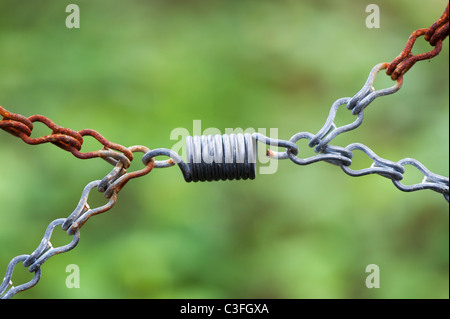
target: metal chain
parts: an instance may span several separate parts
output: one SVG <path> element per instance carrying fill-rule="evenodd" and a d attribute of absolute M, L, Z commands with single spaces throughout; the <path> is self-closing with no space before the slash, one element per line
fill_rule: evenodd
<path fill-rule="evenodd" d="M 192 181 L 192 172 L 179 155 L 172 150 L 161 148 L 151 150 L 144 146 L 125 147 L 111 142 L 94 130 L 86 130 L 76 131 L 58 126 L 46 117 L 37 114 L 27 118 L 21 115 L 12 113 L 0 106 L 0 128 L 11 134 L 20 138 L 27 144 L 36 145 L 49 142 L 71 153 L 78 158 L 85 159 L 100 157 L 114 166 L 113 170 L 101 180 L 96 180 L 86 185 L 79 202 L 74 211 L 66 218 L 56 219 L 49 224 L 40 245 L 29 255 L 25 254 L 14 257 L 7 266 L 6 274 L 0 286 L 0 299 L 7 299 L 22 291 L 26 290 L 37 284 L 41 277 L 41 266 L 52 256 L 70 251 L 78 244 L 80 237 L 80 230 L 90 217 L 110 210 L 116 202 L 118 193 L 130 179 L 146 175 L 155 167 L 164 168 L 177 164 L 181 170 L 186 181 Z M 449 178 L 432 173 L 421 163 L 415 159 L 405 158 L 395 162 L 381 158 L 367 146 L 359 143 L 353 143 L 345 147 L 330 145 L 331 141 L 340 134 L 356 129 L 363 123 L 365 108 L 376 98 L 396 93 L 403 85 L 403 74 L 407 72 L 415 62 L 436 56 L 441 50 L 443 41 L 449 34 L 449 5 L 443 15 L 429 28 L 416 30 L 411 35 L 405 48 L 399 56 L 390 63 L 379 63 L 372 69 L 366 82 L 359 92 L 351 98 L 347 97 L 338 99 L 332 104 L 327 120 L 321 129 L 315 134 L 300 131 L 288 140 L 273 139 L 258 133 L 251 134 L 254 139 L 266 144 L 285 148 L 284 153 L 267 149 L 267 157 L 278 159 L 289 159 L 297 165 L 308 165 L 320 161 L 324 161 L 340 166 L 345 173 L 351 176 L 362 176 L 372 174 L 377 174 L 391 180 L 398 189 L 407 192 L 428 189 L 443 194 L 445 199 L 449 202 Z M 12 282 L 12 276 L 15 268 L 20 262 L 35 276 L 26 283 L 14 286 Z M 352 123 L 337 128 L 334 122 L 338 108 L 344 105 L 357 117 Z M 406 164 L 418 169 L 424 176 L 422 182 L 411 185 L 404 185 L 401 181 L 404 176 Z M 392 87 L 376 91 L 372 86 L 378 72 L 384 69 L 396 83 Z M 58 226 L 73 238 L 69 244 L 54 248 L 50 242 L 54 229 Z M 372 166 L 357 170 L 351 168 L 354 150 L 363 151 L 372 161 Z M 422 35 L 435 48 L 430 52 L 412 56 L 411 50 L 416 38 Z M 101 150 L 85 153 L 80 152 L 84 136 L 92 136 L 103 145 Z M 90 193 L 94 188 L 103 193 L 108 202 L 102 206 L 91 209 L 87 202 Z M 298 158 L 299 149 L 296 143 L 301 139 L 309 139 L 309 146 L 318 154 L 308 158 Z M 30 137 L 34 122 L 41 122 L 52 130 L 52 134 L 36 138 Z M 142 160 L 144 168 L 135 172 L 127 173 L 135 151 L 144 153 Z M 154 161 L 155 156 L 169 156 L 167 161 Z"/>
<path fill-rule="evenodd" d="M 405 73 L 417 62 L 423 60 L 430 59 L 438 55 L 441 51 L 443 42 L 449 33 L 449 3 L 440 18 L 428 28 L 418 29 L 411 34 L 403 51 L 392 61 L 387 69 L 386 73 L 391 76 L 392 80 L 396 80 L 401 75 Z M 430 43 L 430 45 L 436 47 L 431 51 L 416 55 L 412 55 L 411 51 L 416 40 L 419 36 L 424 36 L 424 39 Z"/>
<path fill-rule="evenodd" d="M 90 217 L 103 213 L 111 209 L 116 202 L 118 193 L 129 180 L 141 176 L 148 174 L 154 167 L 154 161 L 150 161 L 144 168 L 138 171 L 127 173 L 124 163 L 113 156 L 109 160 L 117 162 L 114 169 L 101 180 L 96 180 L 88 184 L 84 189 L 80 200 L 74 211 L 66 218 L 62 218 L 56 219 L 49 224 L 39 246 L 30 254 L 20 255 L 13 258 L 7 267 L 6 274 L 0 286 L 0 299 L 8 299 L 20 292 L 31 288 L 37 284 L 41 277 L 41 266 L 52 256 L 70 251 L 77 246 L 80 238 L 80 230 Z M 26 283 L 14 286 L 11 279 L 16 265 L 21 262 L 27 268 L 29 272 L 34 273 L 34 277 Z M 50 240 L 54 230 L 59 225 L 62 230 L 66 231 L 68 235 L 73 237 L 71 242 L 66 245 L 58 247 L 53 247 Z M 95 187 L 99 192 L 103 192 L 108 201 L 105 205 L 91 209 L 87 202 L 90 193 Z M 144 146 L 133 146 L 123 150 L 130 154 L 137 152 L 147 153 L 151 150 Z"/>
<path fill-rule="evenodd" d="M 13 113 L 0 106 L 0 114 L 3 118 L 0 121 L 0 128 L 11 134 L 20 138 L 26 143 L 32 145 L 37 145 L 45 143 L 51 143 L 65 150 L 70 152 L 76 157 L 80 159 L 87 159 L 99 157 L 104 159 L 114 165 L 118 160 L 123 162 L 125 168 L 129 167 L 130 163 L 133 159 L 133 154 L 126 147 L 109 141 L 96 131 L 89 129 L 85 129 L 77 132 L 71 129 L 61 127 L 57 125 L 48 118 L 41 115 L 34 115 L 28 118 L 18 114 Z M 84 140 L 83 139 L 84 136 L 90 136 L 94 138 L 104 146 L 102 150 L 84 153 L 80 152 Z M 34 126 L 33 125 L 34 122 L 41 122 L 51 129 L 52 134 L 36 138 L 30 137 Z"/>
<path fill-rule="evenodd" d="M 286 152 L 276 152 L 268 149 L 267 154 L 270 158 L 283 159 L 288 159 L 299 165 L 306 165 L 321 161 L 326 161 L 340 166 L 345 173 L 351 176 L 362 176 L 372 174 L 377 174 L 392 180 L 395 186 L 402 191 L 409 192 L 425 189 L 429 189 L 443 194 L 445 199 L 449 202 L 449 178 L 432 173 L 420 162 L 411 158 L 405 158 L 397 162 L 384 159 L 375 154 L 368 146 L 358 143 L 354 143 L 345 147 L 335 146 L 329 144 L 336 136 L 359 127 L 362 123 L 364 118 L 363 111 L 375 98 L 395 93 L 401 88 L 403 81 L 403 74 L 398 77 L 394 86 L 386 89 L 375 91 L 372 85 L 378 72 L 388 67 L 389 63 L 380 63 L 372 69 L 365 84 L 359 92 L 352 98 L 345 97 L 337 100 L 332 104 L 328 117 L 323 127 L 315 134 L 307 132 L 300 132 L 291 137 L 289 141 L 271 139 L 255 132 L 254 137 L 264 143 L 270 145 L 286 147 Z M 357 117 L 354 122 L 337 128 L 334 122 L 338 107 L 345 105 Z M 400 182 L 404 176 L 406 165 L 411 165 L 417 168 L 423 175 L 423 181 L 412 185 L 405 185 Z M 373 161 L 370 167 L 357 170 L 350 169 L 354 150 L 359 150 L 363 152 Z M 304 159 L 298 157 L 299 149 L 295 143 L 301 139 L 309 139 L 309 147 L 313 147 L 317 155 Z"/>

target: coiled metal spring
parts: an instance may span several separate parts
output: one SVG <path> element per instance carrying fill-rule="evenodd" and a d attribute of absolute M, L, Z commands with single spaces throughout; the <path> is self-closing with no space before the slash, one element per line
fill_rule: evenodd
<path fill-rule="evenodd" d="M 191 136 L 186 137 L 187 164 L 189 168 L 191 180 L 195 182 L 200 181 L 254 179 L 256 175 L 256 140 L 249 134 L 234 134 Z"/>
<path fill-rule="evenodd" d="M 239 180 L 254 179 L 256 175 L 256 159 L 257 148 L 256 137 L 248 133 L 244 134 L 239 133 L 235 134 L 188 136 L 186 139 L 186 162 L 183 161 L 180 155 L 173 151 L 168 149 L 162 148 L 152 150 L 144 155 L 142 159 L 143 163 L 147 163 L 155 157 L 162 155 L 171 157 L 171 159 L 164 161 L 155 161 L 155 167 L 168 167 L 177 164 L 180 168 L 183 174 L 184 178 L 187 182 L 229 180 Z"/>

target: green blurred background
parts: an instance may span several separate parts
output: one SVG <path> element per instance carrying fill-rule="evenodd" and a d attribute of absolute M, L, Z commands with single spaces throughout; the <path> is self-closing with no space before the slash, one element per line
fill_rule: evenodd
<path fill-rule="evenodd" d="M 354 94 L 361 88 L 374 64 L 391 61 L 403 48 L 412 30 L 427 27 L 443 13 L 446 1 L 378 1 L 381 17 L 379 30 L 365 27 L 366 6 L 373 1 L 74 1 L 81 10 L 81 29 L 67 29 L 65 25 L 67 1 L 24 1 L 0 0 L 0 105 L 22 115 L 44 114 L 59 125 L 77 130 L 88 128 L 95 129 L 111 141 L 127 146 L 142 144 L 150 148 L 171 147 L 178 141 L 170 140 L 170 132 L 180 126 L 192 132 L 193 120 L 202 120 L 202 128 L 278 128 L 278 138 L 288 139 L 298 131 L 317 132 L 324 123 L 333 100 Z M 147 176 L 130 181 L 120 193 L 115 207 L 106 214 L 93 217 L 81 230 L 81 241 L 73 251 L 51 258 L 42 268 L 42 277 L 38 285 L 14 298 L 449 298 L 449 207 L 442 195 L 428 190 L 412 193 L 401 192 L 388 180 L 377 175 L 353 178 L 326 162 L 302 167 L 280 160 L 276 174 L 257 176 L 256 180 L 186 184 L 178 168 L 156 169 Z M 32 252 L 38 245 L 50 220 L 68 216 L 77 204 L 86 183 L 105 177 L 112 167 L 100 159 L 80 160 L 50 144 L 31 146 L 6 133 L 0 131 L 0 277 L 13 256 Z M 403 88 L 396 94 L 375 100 L 365 112 L 364 125 L 335 139 L 332 144 L 344 146 L 357 141 L 370 146 L 379 156 L 395 161 L 408 157 L 416 158 L 436 174 L 449 175 L 449 82 L 449 39 L 445 41 L 441 54 L 430 61 L 418 62 L 405 76 Z M 367 264 L 378 264 L 381 274 L 380 289 L 368 289 L 365 285 Z M 65 285 L 67 264 L 77 264 L 80 269 L 80 289 L 68 289 Z M 13 278 L 15 285 L 31 280 L 31 274 L 18 265 Z M 370 166 L 370 159 L 355 151 L 354 169 Z M 54 246 L 67 244 L 71 238 L 58 228 L 54 235 Z M 408 165 L 404 183 L 420 182 L 420 174 Z M 391 86 L 392 82 L 382 71 L 375 82 L 376 89 Z M 430 45 L 420 38 L 413 49 L 414 54 L 429 51 Z M 98 150 L 101 145 L 87 137 L 81 151 Z M 92 208 L 107 201 L 94 190 L 89 201 Z M 337 123 L 347 124 L 354 118 L 345 111 L 338 114 Z M 44 125 L 36 124 L 32 138 L 50 133 Z M 303 140 L 298 144 L 305 157 L 311 153 Z M 139 155 L 129 170 L 142 168 Z"/>

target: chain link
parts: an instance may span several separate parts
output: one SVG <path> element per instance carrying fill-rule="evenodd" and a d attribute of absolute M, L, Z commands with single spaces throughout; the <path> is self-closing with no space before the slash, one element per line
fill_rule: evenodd
<path fill-rule="evenodd" d="M 59 126 L 46 117 L 41 115 L 34 115 L 28 118 L 18 114 L 12 113 L 0 106 L 0 114 L 3 118 L 0 121 L 0 128 L 9 133 L 20 138 L 26 143 L 32 145 L 37 145 L 47 143 L 51 143 L 65 150 L 70 152 L 76 157 L 80 159 L 87 159 L 99 157 L 115 165 L 117 159 L 124 163 L 125 168 L 128 168 L 133 158 L 132 152 L 123 146 L 109 141 L 96 131 L 89 129 L 85 129 L 77 132 L 77 131 Z M 98 151 L 84 153 L 80 152 L 84 140 L 83 139 L 84 136 L 90 136 L 94 138 L 102 144 L 103 148 Z M 51 134 L 35 138 L 30 137 L 34 126 L 33 122 L 40 122 L 44 124 L 53 131 Z"/>
<path fill-rule="evenodd" d="M 386 71 L 387 74 L 391 76 L 392 80 L 396 80 L 400 76 L 407 72 L 416 62 L 423 60 L 430 59 L 438 55 L 441 51 L 443 42 L 449 33 L 449 4 L 448 4 L 441 17 L 428 28 L 418 29 L 411 34 L 403 51 L 390 63 Z M 412 55 L 411 51 L 416 40 L 419 36 L 424 36 L 424 39 L 432 45 L 434 49 L 428 52 L 416 55 Z"/>
<path fill-rule="evenodd" d="M 282 159 L 289 159 L 297 165 L 307 165 L 321 161 L 325 161 L 340 166 L 345 173 L 351 176 L 362 176 L 372 174 L 377 174 L 392 180 L 395 186 L 402 191 L 409 192 L 426 189 L 432 190 L 443 194 L 445 199 L 449 202 L 449 178 L 432 173 L 421 163 L 415 159 L 407 158 L 395 162 L 381 158 L 367 146 L 359 143 L 354 143 L 344 147 L 336 146 L 328 144 L 337 136 L 361 126 L 364 118 L 363 111 L 375 98 L 395 93 L 401 88 L 403 81 L 402 74 L 397 78 L 394 86 L 386 89 L 375 91 L 372 85 L 378 72 L 388 67 L 389 63 L 380 63 L 372 69 L 365 84 L 359 92 L 352 98 L 345 97 L 337 100 L 332 104 L 327 120 L 321 129 L 315 134 L 304 132 L 297 133 L 288 141 L 270 139 L 255 132 L 254 137 L 260 141 L 270 145 L 286 147 L 286 152 L 276 152 L 269 149 L 266 154 L 271 158 Z M 404 176 L 404 165 L 414 165 L 424 176 L 421 183 L 410 185 L 405 185 L 400 182 Z M 334 122 L 338 107 L 345 105 L 357 117 L 354 122 L 337 128 Z M 354 170 L 351 167 L 354 150 L 359 150 L 365 153 L 373 162 L 369 168 Z M 301 139 L 309 139 L 309 147 L 313 147 L 317 155 L 304 159 L 298 157 L 299 150 L 295 143 Z"/>
<path fill-rule="evenodd" d="M 82 193 L 80 201 L 73 212 L 66 218 L 60 218 L 53 221 L 49 224 L 41 242 L 37 248 L 29 255 L 20 255 L 12 259 L 7 267 L 6 274 L 0 286 L 0 299 L 8 299 L 20 292 L 31 288 L 37 284 L 41 277 L 41 266 L 50 258 L 55 255 L 67 252 L 76 247 L 80 238 L 80 229 L 92 216 L 100 214 L 110 210 L 115 204 L 117 199 L 117 195 L 126 183 L 131 179 L 148 174 L 154 167 L 154 161 L 150 159 L 143 169 L 133 172 L 127 173 L 126 164 L 122 161 L 122 157 L 112 154 L 107 160 L 112 163 L 116 163 L 114 169 L 101 180 L 96 180 L 87 184 Z M 34 273 L 34 277 L 26 283 L 17 286 L 13 286 L 12 277 L 15 266 L 21 262 L 27 268 L 29 272 Z M 51 239 L 54 229 L 59 225 L 62 230 L 66 231 L 68 235 L 73 237 L 71 242 L 65 246 L 55 247 L 51 244 Z M 108 201 L 105 205 L 94 208 L 90 208 L 89 204 L 87 203 L 89 195 L 93 189 L 103 192 Z M 124 150 L 130 154 L 137 152 L 147 153 L 151 150 L 143 146 L 133 146 Z"/>

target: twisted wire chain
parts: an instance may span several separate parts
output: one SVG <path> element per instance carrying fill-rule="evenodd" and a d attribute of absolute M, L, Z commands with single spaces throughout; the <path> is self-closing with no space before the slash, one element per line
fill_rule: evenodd
<path fill-rule="evenodd" d="M 288 147 L 285 152 L 280 153 L 268 150 L 267 155 L 272 158 L 284 159 L 288 158 L 298 165 L 306 165 L 320 161 L 326 161 L 340 166 L 345 173 L 351 176 L 361 176 L 371 174 L 376 174 L 390 179 L 397 188 L 405 192 L 411 192 L 426 189 L 430 189 L 442 194 L 449 203 L 449 178 L 432 173 L 421 163 L 415 159 L 405 158 L 397 162 L 393 162 L 379 157 L 368 147 L 359 143 L 353 143 L 344 148 L 337 146 L 329 145 L 330 141 L 340 134 L 357 128 L 362 124 L 364 117 L 363 111 L 375 98 L 395 93 L 400 89 L 403 83 L 403 76 L 416 62 L 437 56 L 441 52 L 443 42 L 449 34 L 449 3 L 440 18 L 428 28 L 416 30 L 411 34 L 403 51 L 390 63 L 380 63 L 372 69 L 366 82 L 360 91 L 351 98 L 342 98 L 335 101 L 331 107 L 327 120 L 323 127 L 314 135 L 308 132 L 301 132 L 294 135 L 289 141 L 294 143 L 303 138 L 309 139 L 309 144 L 319 154 L 303 160 L 297 156 L 298 152 L 298 147 Z M 337 128 L 334 121 L 338 108 L 343 104 L 357 116 L 354 122 Z M 373 162 L 369 168 L 356 170 L 350 168 L 353 150 L 359 150 L 365 153 Z M 401 181 L 405 172 L 404 166 L 411 165 L 418 169 L 424 176 L 422 182 L 411 185 L 404 185 Z M 386 89 L 374 91 L 373 84 L 376 75 L 382 69 L 386 69 L 386 73 L 397 83 L 393 86 Z M 423 35 L 430 44 L 435 47 L 432 51 L 416 55 L 410 53 L 417 38 Z M 271 143 L 257 135 L 254 137 L 270 145 L 280 145 L 280 141 L 275 141 Z"/>
<path fill-rule="evenodd" d="M 59 218 L 54 220 L 49 224 L 39 245 L 31 254 L 20 255 L 13 258 L 8 265 L 5 276 L 0 286 L 0 299 L 8 299 L 20 292 L 31 288 L 37 284 L 41 277 L 41 267 L 47 260 L 53 256 L 70 251 L 77 246 L 80 238 L 80 229 L 87 221 L 91 217 L 105 212 L 111 209 L 116 202 L 118 193 L 129 180 L 135 178 L 148 174 L 154 167 L 154 161 L 150 160 L 143 169 L 136 171 L 127 173 L 124 162 L 113 156 L 107 160 L 117 163 L 114 169 L 101 180 L 96 180 L 87 184 L 82 193 L 81 199 L 73 212 L 66 218 Z M 14 286 L 11 279 L 15 268 L 18 263 L 22 263 L 24 267 L 28 268 L 29 272 L 34 273 L 34 277 L 26 283 Z M 70 243 L 59 247 L 53 247 L 50 241 L 54 230 L 59 225 L 62 230 L 66 231 L 68 235 L 73 237 Z M 105 205 L 94 208 L 90 208 L 89 204 L 87 203 L 90 192 L 97 187 L 98 192 L 103 192 L 108 201 Z M 137 152 L 147 153 L 151 150 L 146 147 L 138 145 L 123 149 L 130 154 Z"/>
<path fill-rule="evenodd" d="M 123 162 L 125 168 L 128 168 L 133 158 L 132 152 L 123 146 L 109 141 L 96 131 L 89 129 L 84 129 L 78 132 L 71 129 L 59 126 L 45 116 L 39 115 L 35 115 L 28 117 L 10 112 L 0 105 L 0 114 L 3 118 L 0 121 L 0 128 L 13 135 L 20 138 L 26 143 L 32 145 L 37 145 L 47 143 L 51 143 L 59 147 L 64 150 L 71 152 L 74 156 L 80 159 L 87 159 L 99 157 L 104 159 L 114 165 L 118 159 Z M 90 136 L 94 138 L 103 145 L 102 149 L 97 151 L 82 153 L 81 150 L 84 136 Z M 53 131 L 51 134 L 36 138 L 30 137 L 34 126 L 32 124 L 36 122 L 40 122 L 44 124 Z"/>
<path fill-rule="evenodd" d="M 401 75 L 407 72 L 416 62 L 427 59 L 431 59 L 439 54 L 442 48 L 442 44 L 449 33 L 449 4 L 448 4 L 441 17 L 428 28 L 419 29 L 414 31 L 410 36 L 404 49 L 389 65 L 386 71 L 387 74 L 391 76 L 392 80 L 396 80 Z M 411 51 L 416 40 L 419 36 L 424 36 L 424 39 L 432 45 L 434 49 L 428 52 L 416 55 L 412 55 Z"/>
<path fill-rule="evenodd" d="M 271 158 L 282 159 L 288 158 L 294 163 L 300 165 L 306 165 L 321 161 L 326 161 L 340 166 L 345 173 L 351 176 L 362 176 L 372 174 L 377 174 L 392 180 L 395 186 L 399 189 L 406 192 L 428 189 L 443 194 L 444 198 L 449 202 L 449 178 L 432 173 L 421 163 L 415 159 L 407 158 L 395 162 L 381 158 L 365 144 L 354 143 L 345 147 L 335 146 L 329 144 L 336 136 L 359 127 L 363 121 L 363 111 L 375 98 L 395 93 L 401 88 L 403 81 L 402 73 L 396 80 L 396 84 L 389 88 L 376 91 L 372 85 L 378 72 L 388 67 L 388 63 L 380 63 L 372 69 L 366 82 L 360 91 L 351 98 L 346 97 L 336 100 L 332 105 L 327 119 L 323 127 L 315 134 L 307 132 L 301 132 L 294 135 L 288 142 L 295 143 L 301 139 L 309 139 L 309 147 L 313 147 L 317 155 L 304 159 L 298 157 L 298 147 L 288 146 L 285 152 L 276 152 L 269 149 L 266 154 Z M 334 122 L 338 108 L 344 104 L 357 117 L 354 122 L 337 128 Z M 401 183 L 405 172 L 404 165 L 411 165 L 417 168 L 424 176 L 422 182 L 411 185 L 405 185 Z M 350 168 L 354 150 L 359 150 L 366 154 L 373 162 L 369 168 L 354 170 Z M 255 138 L 266 144 L 278 146 L 282 146 L 287 141 L 275 140 L 269 140 L 259 134 L 254 134 Z"/>

